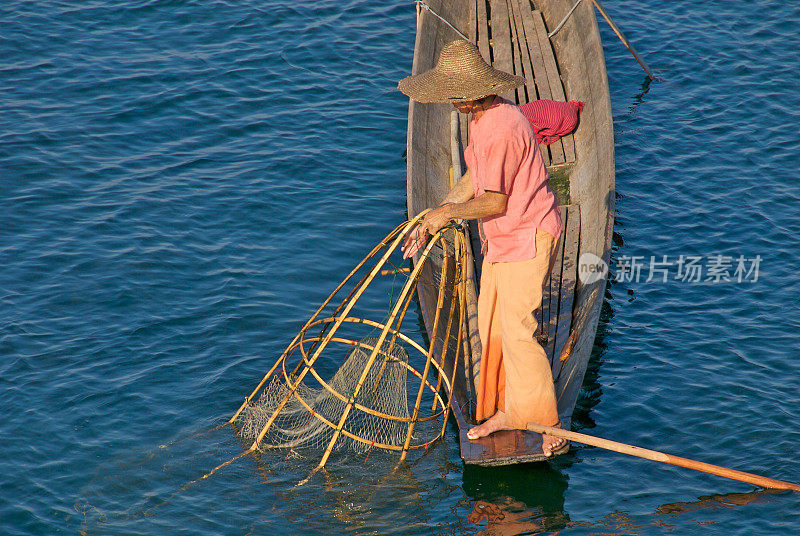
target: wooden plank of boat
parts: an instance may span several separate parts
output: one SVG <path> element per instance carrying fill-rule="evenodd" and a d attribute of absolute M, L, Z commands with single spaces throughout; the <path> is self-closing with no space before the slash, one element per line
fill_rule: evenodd
<path fill-rule="evenodd" d="M 602 45 L 600 41 L 596 15 L 590 3 L 581 3 L 551 41 L 554 52 L 559 62 L 566 95 L 571 99 L 586 101 L 579 128 L 574 135 L 576 159 L 570 170 L 570 196 L 573 202 L 580 203 L 580 254 L 591 253 L 609 261 L 614 213 L 614 142 L 610 100 Z M 591 283 L 577 283 L 573 309 L 574 316 L 562 371 L 556 383 L 556 388 L 560 418 L 565 427 L 569 427 L 593 345 L 605 287 L 605 278 Z M 549 27 L 554 28 L 567 14 L 574 4 L 567 0 L 549 0 L 536 3 Z"/>
<path fill-rule="evenodd" d="M 493 62 L 493 66 L 498 69 L 509 73 L 513 72 L 513 61 L 511 45 L 510 23 L 509 18 L 508 7 L 505 0 L 491 0 L 490 24 L 491 26 L 491 45 Z M 515 90 L 511 90 L 500 95 L 502 97 L 513 102 L 516 100 Z"/>
<path fill-rule="evenodd" d="M 466 261 L 464 267 L 465 311 L 460 311 L 462 305 L 458 306 L 460 312 L 459 317 L 464 329 L 462 338 L 463 358 L 463 376 L 465 380 L 464 385 L 467 397 L 470 398 L 474 396 L 474 388 L 479 370 L 477 366 L 480 360 L 480 341 L 478 332 L 477 305 L 477 297 L 474 256 L 471 243 L 468 239 L 464 244 Z M 450 189 L 454 186 L 457 178 L 463 175 L 464 166 L 462 157 L 465 140 L 460 126 L 459 114 L 462 120 L 466 115 L 453 110 L 451 114 L 451 147 L 452 173 L 450 177 Z"/>
<path fill-rule="evenodd" d="M 508 0 L 507 4 L 508 8 L 511 32 L 512 46 L 515 62 L 515 69 L 514 74 L 526 78 L 526 85 L 520 88 L 518 104 L 524 104 L 531 100 L 527 92 L 527 88 L 528 84 L 535 85 L 529 63 L 525 66 L 527 53 L 527 45 L 524 41 L 524 32 L 521 32 L 518 26 L 517 21 L 518 16 L 515 16 L 515 12 L 518 7 L 517 2 L 513 0 Z M 531 91 L 536 91 L 534 87 Z M 525 55 L 522 54 L 524 49 Z"/>
<path fill-rule="evenodd" d="M 549 310 L 547 330 L 547 341 L 545 345 L 546 354 L 552 363 L 552 357 L 558 318 L 561 287 L 561 279 L 562 265 L 565 254 L 564 250 L 565 246 L 564 233 L 562 230 L 562 233 L 550 277 L 550 299 L 548 300 Z M 568 207 L 561 207 L 561 213 L 565 226 L 569 217 L 569 212 Z"/>
<path fill-rule="evenodd" d="M 542 305 L 536 312 L 538 326 L 535 336 L 544 347 L 549 360 L 553 363 L 554 355 L 558 355 L 568 335 L 572 314 L 571 310 L 574 296 L 576 271 L 577 267 L 575 256 L 578 250 L 578 237 L 580 216 L 579 207 L 575 205 L 560 205 L 564 229 L 552 270 L 544 287 Z M 560 333 L 564 334 L 559 338 Z"/>
<path fill-rule="evenodd" d="M 519 2 L 514 0 L 509 0 L 508 4 L 510 8 L 511 18 L 512 35 L 516 40 L 518 47 L 521 65 L 522 69 L 522 73 L 515 73 L 525 77 L 526 81 L 525 91 L 526 95 L 526 102 L 537 100 L 537 94 L 535 76 L 531 57 L 528 49 L 528 45 L 525 38 L 525 32 L 521 12 L 521 8 Z M 550 165 L 550 153 L 548 147 L 540 144 L 540 150 L 546 167 Z"/>
<path fill-rule="evenodd" d="M 517 5 L 522 19 L 522 24 L 525 35 L 525 41 L 528 46 L 529 55 L 533 69 L 535 78 L 535 83 L 538 99 L 545 99 L 552 100 L 552 94 L 549 83 L 547 79 L 547 73 L 542 52 L 534 24 L 533 13 L 528 3 L 524 1 Z"/>
<path fill-rule="evenodd" d="M 491 55 L 488 28 L 488 19 L 487 8 L 485 0 L 470 0 L 471 4 L 475 3 L 477 11 L 477 36 L 478 38 L 477 45 L 482 56 L 485 60 L 491 64 L 492 60 Z"/>
<path fill-rule="evenodd" d="M 510 39 L 513 62 L 513 74 L 524 77 L 523 66 L 522 67 L 520 45 L 512 10 L 515 0 L 506 0 L 506 11 L 509 19 L 510 35 Z M 524 85 L 516 88 L 516 96 L 517 94 L 516 104 L 523 104 L 528 102 Z"/>
<path fill-rule="evenodd" d="M 546 341 L 548 337 L 550 310 L 550 286 L 552 278 L 549 276 L 543 288 L 542 300 L 536 314 L 537 316 L 538 327 L 535 336 L 541 343 L 542 340 Z"/>
<path fill-rule="evenodd" d="M 565 156 L 565 163 L 569 163 L 574 162 L 575 158 L 575 154 L 574 139 L 572 134 L 568 134 L 570 135 L 563 136 L 560 141 L 561 141 L 564 150 Z"/>
<path fill-rule="evenodd" d="M 472 451 L 473 447 L 466 435 L 470 425 L 466 420 L 464 412 L 461 408 L 454 404 L 452 413 L 455 418 L 459 433 L 459 441 L 460 455 L 463 457 L 471 458 L 475 456 Z"/>
<path fill-rule="evenodd" d="M 554 54 L 548 37 L 546 28 L 540 11 L 533 11 L 532 15 L 533 27 L 537 38 L 544 62 L 547 82 L 553 100 L 564 101 L 565 99 L 563 87 Z M 563 146 L 563 142 L 559 140 L 549 145 L 551 153 L 551 162 L 555 164 L 565 163 L 565 158 Z"/>
<path fill-rule="evenodd" d="M 468 7 L 469 11 L 469 20 L 468 22 L 469 30 L 466 34 L 472 43 L 477 45 L 479 41 L 478 3 L 482 3 L 482 1 L 471 0 Z M 470 116 L 467 114 L 459 114 L 460 130 L 460 140 L 463 148 L 467 146 L 469 142 L 469 128 Z M 462 170 L 467 169 L 464 163 Z M 455 177 L 456 182 L 459 177 Z M 485 27 L 483 31 L 487 31 Z M 484 10 L 485 12 L 485 3 Z M 488 41 L 487 46 L 488 49 Z"/>
<path fill-rule="evenodd" d="M 542 16 L 540 12 L 534 10 L 533 15 L 534 26 L 538 39 L 546 38 L 546 41 L 540 41 L 540 45 L 545 63 L 545 69 L 547 73 L 547 80 L 549 85 L 554 99 L 557 100 L 566 101 L 563 83 Z M 553 164 L 558 164 L 566 162 L 574 162 L 575 158 L 574 138 L 571 134 L 561 138 L 549 147 L 550 151 L 555 153 L 552 157 Z M 563 150 L 564 160 L 561 160 L 561 153 Z M 526 4 L 528 4 L 527 0 L 521 0 Z"/>
<path fill-rule="evenodd" d="M 563 84 L 550 40 L 547 36 L 547 31 L 540 11 L 532 11 L 534 27 L 536 34 L 536 38 L 539 42 L 544 62 L 544 67 L 547 74 L 547 83 L 550 88 L 553 99 L 557 100 L 566 101 Z M 553 163 L 558 164 L 575 161 L 575 141 L 571 134 L 561 138 L 551 149 L 556 151 L 556 156 L 553 156 Z M 560 151 L 564 152 L 564 160 L 560 160 Z M 523 4 L 528 4 L 527 0 L 522 0 Z M 541 39 L 546 38 L 546 41 Z"/>
<path fill-rule="evenodd" d="M 531 93 L 531 100 L 542 99 L 552 100 L 552 95 L 547 77 L 543 55 L 540 48 L 533 21 L 533 14 L 530 4 L 524 0 L 521 2 L 515 2 L 516 6 L 516 11 L 519 15 L 522 28 L 524 34 L 531 66 L 535 83 L 531 88 L 532 91 L 535 85 L 535 96 Z M 552 157 L 550 149 L 547 145 L 540 144 L 540 148 L 544 157 L 546 154 L 545 164 L 549 166 L 552 162 Z"/>
<path fill-rule="evenodd" d="M 570 331 L 573 314 L 573 308 L 577 275 L 578 260 L 577 256 L 579 248 L 578 243 L 580 231 L 580 211 L 578 206 L 569 206 L 569 213 L 564 235 L 564 256 L 561 269 L 559 314 L 555 331 L 555 339 L 551 361 L 554 365 L 553 374 L 554 378 L 558 377 L 560 370 L 560 355 Z"/>
<path fill-rule="evenodd" d="M 561 138 L 561 146 L 563 149 L 565 162 L 574 162 L 576 157 L 575 152 L 575 144 L 573 135 L 569 134 Z M 556 100 L 562 100 L 566 101 L 563 85 L 563 81 L 559 75 L 557 82 L 548 76 L 548 84 L 556 83 L 557 90 L 552 92 Z M 549 37 L 547 39 L 547 46 L 542 48 L 544 55 L 548 57 L 552 56 L 552 64 L 550 68 L 552 71 L 552 65 L 556 65 L 556 71 L 559 72 Z M 538 40 L 540 35 L 539 23 L 534 23 L 536 34 Z M 541 19 L 544 26 L 544 22 L 540 11 L 537 16 L 534 16 L 533 20 Z M 528 0 L 522 0 L 523 4 L 528 4 Z M 545 29 L 545 35 L 547 30 Z"/>
<path fill-rule="evenodd" d="M 465 457 L 462 449 L 462 459 L 467 464 L 485 466 L 495 466 L 542 461 L 548 459 L 542 452 L 541 445 L 542 441 L 540 435 L 520 430 L 506 430 L 497 432 L 487 437 L 471 441 L 470 451 L 471 457 Z"/>

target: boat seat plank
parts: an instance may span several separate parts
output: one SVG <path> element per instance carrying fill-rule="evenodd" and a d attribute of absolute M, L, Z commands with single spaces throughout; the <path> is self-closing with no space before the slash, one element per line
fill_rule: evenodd
<path fill-rule="evenodd" d="M 490 23 L 491 33 L 492 65 L 498 69 L 510 73 L 514 70 L 511 44 L 510 25 L 508 8 L 506 0 L 491 0 L 490 7 Z M 516 100 L 515 90 L 511 90 L 500 95 L 506 99 L 512 101 Z"/>

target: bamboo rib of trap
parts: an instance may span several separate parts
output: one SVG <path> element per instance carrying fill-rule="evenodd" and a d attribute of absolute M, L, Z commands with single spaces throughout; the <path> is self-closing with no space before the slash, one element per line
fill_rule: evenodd
<path fill-rule="evenodd" d="M 399 452 L 401 462 L 411 450 L 425 448 L 443 436 L 451 403 L 450 396 L 442 396 L 442 388 L 450 394 L 457 366 L 448 377 L 443 366 L 449 352 L 455 352 L 456 364 L 461 357 L 466 328 L 464 318 L 466 287 L 464 279 L 466 240 L 463 228 L 456 226 L 446 227 L 433 236 L 421 253 L 396 299 L 386 320 L 378 322 L 351 314 L 358 301 L 367 293 L 376 276 L 391 266 L 390 257 L 399 253 L 399 248 L 409 233 L 427 211 L 397 227 L 369 252 L 337 287 L 310 318 L 230 420 L 234 425 L 245 410 L 257 401 L 277 379 L 282 385 L 280 398 L 247 452 L 263 448 L 262 442 L 288 403 L 297 401 L 306 410 L 309 419 L 332 433 L 317 468 L 324 467 L 337 443 L 344 437 L 363 445 Z M 383 376 L 387 361 L 396 346 L 402 346 L 407 360 L 394 358 L 393 366 L 401 366 L 413 375 L 418 383 L 416 393 L 406 393 L 403 383 L 402 401 L 407 406 L 413 394 L 414 406 L 408 414 L 390 413 L 359 403 L 359 395 L 368 392 L 371 379 L 374 390 Z M 427 349 L 401 331 L 402 325 L 424 269 L 438 270 L 438 306 L 432 322 L 434 333 L 443 335 L 432 337 Z M 368 355 L 351 392 L 340 392 L 333 386 L 334 380 L 326 381 L 315 367 L 336 343 L 363 350 Z M 381 442 L 348 430 L 348 421 L 364 415 L 403 427 L 397 441 Z M 313 409 L 313 401 L 304 398 L 302 384 L 308 376 L 324 389 L 323 395 L 333 398 L 340 415 L 326 417 Z M 345 327 L 364 326 L 380 332 L 367 339 L 357 339 L 339 334 Z M 328 313 L 336 297 L 347 292 L 332 313 Z M 298 349 L 297 364 L 290 360 Z M 423 363 L 420 371 L 412 362 Z M 370 372 L 380 362 L 380 370 Z M 389 273 L 404 273 L 396 268 Z M 420 422 L 428 425 L 421 431 Z M 315 335 L 309 332 L 317 329 L 319 333 Z M 363 275 L 353 284 L 359 273 Z"/>

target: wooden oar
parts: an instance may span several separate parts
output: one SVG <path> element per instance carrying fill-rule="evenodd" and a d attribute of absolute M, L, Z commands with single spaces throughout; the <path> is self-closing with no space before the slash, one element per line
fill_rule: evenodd
<path fill-rule="evenodd" d="M 608 440 L 584 434 L 536 424 L 528 424 L 527 429 L 534 432 L 553 436 L 637 457 L 686 468 L 752 484 L 766 488 L 786 490 L 800 491 L 800 485 L 727 468 L 626 444 Z"/>
<path fill-rule="evenodd" d="M 592 0 L 592 2 L 603 17 L 615 33 L 625 46 L 632 54 L 651 80 L 656 80 L 656 78 L 647 66 L 644 61 L 637 52 L 633 46 L 624 35 L 621 30 L 613 20 L 602 5 L 600 4 L 599 0 Z"/>

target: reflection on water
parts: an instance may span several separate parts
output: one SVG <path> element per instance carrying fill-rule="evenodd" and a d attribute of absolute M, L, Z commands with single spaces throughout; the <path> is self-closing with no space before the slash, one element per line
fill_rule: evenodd
<path fill-rule="evenodd" d="M 471 511 L 467 516 L 469 522 L 481 528 L 477 535 L 508 535 L 553 533 L 569 527 L 571 534 L 602 534 L 606 536 L 650 534 L 655 526 L 669 532 L 688 526 L 709 525 L 717 521 L 705 519 L 705 512 L 733 508 L 766 501 L 773 495 L 788 493 L 776 490 L 762 490 L 746 493 L 733 493 L 702 496 L 695 501 L 671 503 L 660 506 L 652 513 L 636 515 L 617 511 L 609 513 L 597 521 L 572 521 L 564 510 L 564 499 L 568 478 L 562 469 L 567 469 L 571 462 L 560 460 L 558 464 L 536 464 L 515 468 L 466 468 L 464 475 L 464 489 L 473 501 Z"/>
<path fill-rule="evenodd" d="M 656 510 L 656 514 L 673 516 L 698 510 L 708 508 L 728 508 L 738 506 L 742 506 L 760 501 L 764 501 L 772 495 L 788 493 L 786 491 L 766 489 L 756 491 L 747 493 L 737 493 L 717 494 L 705 496 L 701 496 L 697 501 L 669 503 L 661 506 Z"/>
<path fill-rule="evenodd" d="M 733 493 L 702 496 L 695 501 L 671 503 L 660 506 L 652 514 L 633 515 L 622 512 L 612 512 L 596 522 L 586 523 L 574 523 L 573 526 L 587 529 L 585 534 L 601 534 L 609 536 L 624 535 L 652 534 L 652 527 L 661 527 L 667 532 L 717 523 L 713 520 L 704 518 L 704 514 L 710 511 L 733 508 L 761 502 L 767 502 L 774 494 L 784 494 L 788 492 L 775 490 L 760 490 L 748 493 Z"/>
<path fill-rule="evenodd" d="M 569 519 L 564 510 L 564 498 L 568 483 L 567 470 L 571 462 L 572 455 L 568 453 L 555 462 L 549 462 L 496 467 L 465 466 L 463 476 L 463 490 L 473 503 L 472 510 L 468 516 L 469 521 L 477 526 L 486 523 L 486 534 L 514 534 L 555 530 L 568 525 Z"/>
<path fill-rule="evenodd" d="M 629 116 L 635 113 L 637 107 L 643 103 L 645 95 L 649 92 L 651 83 L 654 81 L 648 77 L 645 77 L 639 92 L 633 97 L 633 101 L 630 105 L 628 109 Z M 664 80 L 659 79 L 658 82 L 662 82 Z"/>

